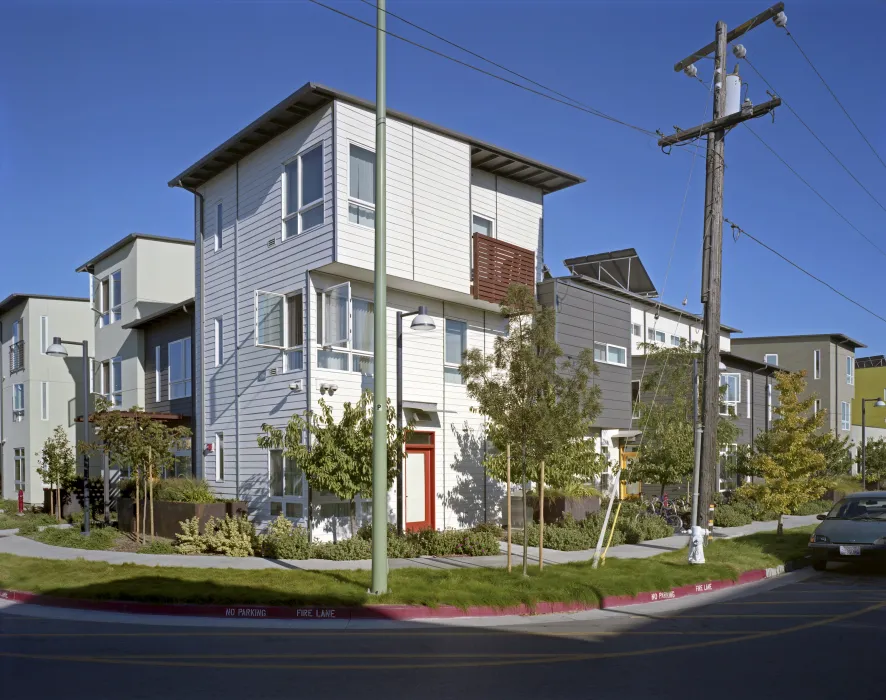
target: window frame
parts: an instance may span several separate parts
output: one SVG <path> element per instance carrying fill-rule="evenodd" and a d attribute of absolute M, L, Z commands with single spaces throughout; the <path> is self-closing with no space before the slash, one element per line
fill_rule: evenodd
<path fill-rule="evenodd" d="M 223 200 L 219 199 L 216 204 L 216 221 L 214 239 L 214 251 L 220 251 L 223 247 L 223 235 L 224 221 Z"/>
<path fill-rule="evenodd" d="M 161 377 L 162 379 L 161 349 L 161 345 L 155 346 L 154 360 L 155 366 L 154 370 L 155 386 L 155 402 L 159 403 L 162 399 L 162 389 L 161 391 L 162 384 Z"/>
<path fill-rule="evenodd" d="M 26 448 L 22 447 L 13 448 L 13 472 L 14 486 L 16 493 L 26 490 L 27 480 Z"/>
<path fill-rule="evenodd" d="M 818 399 L 814 399 L 813 406 L 813 416 L 817 415 L 822 409 L 821 408 L 821 399 L 816 398 Z"/>
<path fill-rule="evenodd" d="M 778 360 L 779 356 L 778 353 L 764 353 L 763 363 L 772 366 L 778 366 Z M 771 357 L 775 358 L 774 362 L 770 362 L 767 358 Z"/>
<path fill-rule="evenodd" d="M 641 395 L 641 380 L 631 380 L 632 401 L 631 414 L 632 419 L 637 420 L 641 418 L 641 413 L 639 409 L 641 403 L 640 399 Z M 634 396 L 634 387 L 636 384 L 636 396 Z"/>
<path fill-rule="evenodd" d="M 123 392 L 122 381 L 122 357 L 118 356 L 101 362 L 100 367 L 101 389 L 100 393 L 111 403 L 112 408 L 122 408 L 122 396 Z M 116 374 L 120 380 L 120 389 L 115 391 L 113 387 L 115 384 L 115 367 L 117 367 Z M 107 381 L 106 383 L 105 370 L 106 365 L 108 369 Z"/>
<path fill-rule="evenodd" d="M 224 432 L 216 432 L 214 441 L 215 445 L 215 481 L 222 484 L 225 480 L 224 457 Z"/>
<path fill-rule="evenodd" d="M 841 401 L 841 431 L 851 431 L 851 403 L 846 401 Z"/>
<path fill-rule="evenodd" d="M 122 269 L 118 268 L 98 280 L 99 304 L 97 311 L 99 313 L 100 327 L 106 327 L 122 320 L 122 300 L 116 297 L 122 297 Z M 115 294 L 115 277 L 119 287 L 119 292 Z"/>
<path fill-rule="evenodd" d="M 292 460 L 284 455 L 282 450 L 269 449 L 268 454 L 268 493 L 269 511 L 272 518 L 282 515 L 297 525 L 306 525 L 308 508 L 308 486 L 304 471 L 296 465 L 295 466 L 301 473 L 300 495 L 286 493 L 287 489 L 286 477 L 287 473 L 287 461 Z M 281 461 L 281 496 L 272 494 L 273 474 L 273 461 L 275 454 L 279 454 Z M 287 504 L 301 505 L 301 516 L 290 516 L 286 514 Z M 274 514 L 274 504 L 280 504 L 280 513 Z"/>
<path fill-rule="evenodd" d="M 665 344 L 667 339 L 666 335 L 664 331 L 657 330 L 653 327 L 654 328 L 647 328 L 647 342 L 649 342 Z M 660 339 L 657 337 L 661 335 Z"/>
<path fill-rule="evenodd" d="M 303 288 L 286 295 L 284 301 L 284 347 L 282 352 L 283 356 L 283 369 L 284 373 L 304 371 L 305 367 L 304 353 L 305 317 L 305 296 Z M 301 344 L 290 345 L 291 332 L 290 311 L 296 298 L 301 308 Z M 299 356 L 299 366 L 295 367 L 292 361 L 297 352 Z"/>
<path fill-rule="evenodd" d="M 640 323 L 636 323 L 632 322 L 631 327 L 632 337 L 638 338 L 642 338 L 642 327 Z"/>
<path fill-rule="evenodd" d="M 376 186 L 377 165 L 376 154 L 376 150 L 355 141 L 348 141 L 348 152 L 347 169 L 345 174 L 348 185 L 348 195 L 347 200 L 349 210 L 351 204 L 373 212 L 373 222 L 376 211 L 376 203 L 363 200 L 358 197 L 352 196 L 350 188 L 351 158 L 351 149 L 357 148 L 372 154 L 374 162 L 373 179 L 373 190 Z M 348 223 L 363 228 L 374 230 L 374 223 L 371 227 L 361 223 L 350 221 L 350 214 L 348 211 Z"/>
<path fill-rule="evenodd" d="M 468 349 L 468 338 L 469 324 L 467 319 L 451 316 L 444 317 L 443 330 L 443 376 L 444 384 L 455 386 L 464 386 L 465 383 L 464 378 L 461 374 L 460 369 L 464 356 Z M 462 360 L 457 364 L 447 360 L 446 353 L 446 342 L 449 322 L 456 324 L 463 324 L 464 329 L 464 333 L 462 337 L 462 350 L 461 352 Z M 458 371 L 459 382 L 448 381 L 447 376 L 454 377 L 453 369 Z"/>
<path fill-rule="evenodd" d="M 224 328 L 223 317 L 219 316 L 214 318 L 214 355 L 215 367 L 219 367 L 223 365 L 224 361 L 223 334 Z"/>
<path fill-rule="evenodd" d="M 729 390 L 729 385 L 728 381 L 730 377 L 735 377 L 736 381 L 735 385 L 737 394 L 735 400 L 730 400 L 725 397 L 719 398 L 719 413 L 721 416 L 738 415 L 738 407 L 741 402 L 741 372 L 720 372 L 719 376 L 720 380 L 717 386 L 727 386 L 726 396 L 728 396 Z M 723 381 L 724 377 L 727 380 L 725 385 Z M 730 407 L 732 411 L 730 414 Z"/>
<path fill-rule="evenodd" d="M 40 414 L 41 421 L 49 421 L 49 381 L 40 381 Z"/>
<path fill-rule="evenodd" d="M 474 219 L 477 218 L 481 219 L 490 223 L 488 238 L 497 239 L 497 231 L 495 218 L 477 211 L 472 211 L 471 226 L 471 231 L 472 235 L 479 232 L 475 230 L 475 223 Z M 483 236 L 487 234 L 479 234 Z"/>
<path fill-rule="evenodd" d="M 813 379 L 817 380 L 821 379 L 821 349 L 813 349 Z"/>
<path fill-rule="evenodd" d="M 354 320 L 353 305 L 355 301 L 367 303 L 372 306 L 374 319 L 374 300 L 354 295 L 349 281 L 327 287 L 317 293 L 318 299 L 318 337 L 320 338 L 317 356 L 318 369 L 325 371 L 339 373 L 358 374 L 369 377 L 374 375 L 374 364 L 371 373 L 365 373 L 360 369 L 355 369 L 355 358 L 373 359 L 373 349 L 368 350 L 356 349 L 354 345 Z M 334 290 L 346 289 L 347 329 L 347 339 L 335 340 L 325 337 L 328 329 L 327 318 L 327 304 Z M 327 353 L 330 357 L 337 354 L 345 358 L 345 369 L 321 365 L 323 358 L 320 353 Z"/>
<path fill-rule="evenodd" d="M 258 289 L 254 291 L 254 303 L 253 307 L 254 315 L 254 346 L 269 348 L 281 351 L 284 350 L 286 343 L 285 331 L 286 319 L 286 295 L 279 293 Z M 269 343 L 260 342 L 259 329 L 259 323 L 260 319 L 259 312 L 259 295 L 264 295 L 272 297 L 278 297 L 282 303 L 281 317 L 280 344 L 276 345 Z"/>
<path fill-rule="evenodd" d="M 50 344 L 49 323 L 49 317 L 43 314 L 40 318 L 40 355 L 46 355 L 46 350 Z"/>
<path fill-rule="evenodd" d="M 682 338 L 677 335 L 671 334 L 669 337 L 669 347 L 680 347 L 682 343 Z M 677 340 L 676 344 L 674 341 Z"/>
<path fill-rule="evenodd" d="M 847 385 L 854 386 L 854 359 L 851 355 L 847 355 L 845 359 L 846 359 L 846 381 Z"/>
<path fill-rule="evenodd" d="M 281 240 L 288 240 L 291 236 L 287 235 L 288 229 L 287 224 L 295 218 L 296 222 L 295 237 L 318 228 L 326 223 L 325 215 L 326 189 L 324 174 L 326 159 L 325 146 L 322 141 L 305 147 L 293 156 L 283 161 L 281 168 L 281 182 L 282 186 L 281 195 Z M 321 153 L 320 163 L 321 197 L 305 204 L 302 200 L 303 194 L 304 167 L 303 162 L 304 157 L 318 149 Z M 287 167 L 296 162 L 298 180 L 296 184 L 297 200 L 296 206 L 293 211 L 288 212 L 289 206 L 288 196 L 290 175 L 287 171 Z M 303 225 L 304 214 L 320 206 L 323 215 L 321 221 L 306 228 Z"/>
<path fill-rule="evenodd" d="M 168 397 L 170 401 L 188 398 L 192 396 L 193 388 L 193 369 L 191 359 L 192 340 L 190 336 L 185 337 L 174 341 L 169 342 L 167 348 L 167 385 Z M 180 354 L 183 378 L 177 380 L 173 380 L 172 366 L 173 346 L 181 345 Z M 175 394 L 174 387 L 183 386 L 186 393 L 179 395 Z"/>
<path fill-rule="evenodd" d="M 12 402 L 12 418 L 13 422 L 22 422 L 26 414 L 26 408 L 25 383 L 13 383 Z"/>
<path fill-rule="evenodd" d="M 627 348 L 613 344 L 598 341 L 594 341 L 593 345 L 594 355 L 594 361 L 615 366 L 627 367 L 627 359 L 628 357 Z M 621 350 L 624 354 L 625 359 L 624 362 L 612 362 L 609 358 L 609 352 L 611 348 Z M 606 359 L 598 360 L 596 356 L 597 346 L 602 346 L 604 350 L 604 355 Z"/>

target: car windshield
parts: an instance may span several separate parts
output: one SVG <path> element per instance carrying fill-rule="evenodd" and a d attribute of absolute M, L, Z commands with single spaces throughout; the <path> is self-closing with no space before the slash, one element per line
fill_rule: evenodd
<path fill-rule="evenodd" d="M 855 498 L 845 498 L 838 502 L 827 515 L 827 520 L 886 520 L 886 498 L 868 497 L 859 497 Z"/>

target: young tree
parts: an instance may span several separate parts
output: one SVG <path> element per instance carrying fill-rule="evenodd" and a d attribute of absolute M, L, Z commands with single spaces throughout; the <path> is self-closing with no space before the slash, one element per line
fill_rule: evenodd
<path fill-rule="evenodd" d="M 602 463 L 589 437 L 592 425 L 600 410 L 600 390 L 591 384 L 591 378 L 597 371 L 591 349 L 585 349 L 577 357 L 567 358 L 555 338 L 555 313 L 553 309 L 540 306 L 529 287 L 512 284 L 501 307 L 501 312 L 509 321 L 509 333 L 495 338 L 492 354 L 486 355 L 478 348 L 466 353 L 460 369 L 466 382 L 467 394 L 478 403 L 472 410 L 487 417 L 487 436 L 499 453 L 486 461 L 487 472 L 496 479 L 505 480 L 506 469 L 503 455 L 508 444 L 522 474 L 524 515 L 526 511 L 526 481 L 538 481 L 540 462 L 545 461 L 545 481 L 556 488 L 565 489 L 584 484 L 599 473 Z M 524 546 L 524 571 L 526 567 L 528 546 Z"/>
<path fill-rule="evenodd" d="M 647 342 L 644 347 L 647 354 L 646 363 L 648 370 L 641 382 L 641 400 L 635 408 L 639 410 L 639 426 L 642 431 L 640 453 L 630 468 L 629 479 L 659 484 L 663 497 L 666 485 L 686 482 L 691 478 L 694 464 L 694 441 L 692 368 L 693 360 L 700 359 L 698 344 L 663 348 Z M 741 431 L 735 424 L 735 415 L 718 420 L 717 443 L 722 448 L 736 442 Z"/>
<path fill-rule="evenodd" d="M 51 511 L 57 513 L 57 517 L 60 523 L 62 519 L 61 488 L 68 483 L 75 477 L 76 458 L 74 448 L 69 441 L 63 426 L 56 426 L 51 436 L 45 441 L 41 451 L 36 455 L 40 460 L 40 465 L 37 469 L 38 474 L 43 482 L 50 485 L 50 499 Z M 52 493 L 54 487 L 55 494 L 54 505 Z"/>
<path fill-rule="evenodd" d="M 850 441 L 848 437 L 840 438 L 830 431 L 826 431 L 822 434 L 816 436 L 815 446 L 825 459 L 822 475 L 833 478 L 838 478 L 842 476 L 848 476 L 851 472 L 853 459 L 849 451 Z"/>
<path fill-rule="evenodd" d="M 755 449 L 750 458 L 751 469 L 765 479 L 762 483 L 746 484 L 738 490 L 756 500 L 767 510 L 779 513 L 777 535 L 783 535 L 783 516 L 806 502 L 819 498 L 829 488 L 833 487 L 833 480 L 824 474 L 826 459 L 819 449 L 817 431 L 823 424 L 825 417 L 823 411 L 813 415 L 811 410 L 815 396 L 800 401 L 799 396 L 806 388 L 805 372 L 776 372 L 776 388 L 779 393 L 779 406 L 774 409 L 776 416 L 768 432 L 761 433 L 755 442 Z"/>
<path fill-rule="evenodd" d="M 341 417 L 337 422 L 329 405 L 321 398 L 319 414 L 308 413 L 307 417 L 297 414 L 291 416 L 284 431 L 266 423 L 262 426 L 263 434 L 258 437 L 258 445 L 263 449 L 280 449 L 286 458 L 293 459 L 302 470 L 312 488 L 333 493 L 340 499 L 348 501 L 352 536 L 356 533 L 355 497 L 359 495 L 364 498 L 372 498 L 372 425 L 373 393 L 366 389 L 356 404 L 345 402 Z M 391 488 L 399 468 L 398 455 L 403 453 L 412 423 L 398 433 L 394 406 L 387 400 L 387 488 Z M 310 431 L 312 442 L 310 450 L 302 439 L 304 430 Z"/>
<path fill-rule="evenodd" d="M 873 482 L 879 488 L 880 484 L 886 477 L 886 440 L 879 438 L 873 440 L 869 440 L 866 445 L 865 466 L 865 475 L 868 482 Z M 858 456 L 859 474 L 861 471 L 861 449 L 859 445 L 858 452 Z"/>

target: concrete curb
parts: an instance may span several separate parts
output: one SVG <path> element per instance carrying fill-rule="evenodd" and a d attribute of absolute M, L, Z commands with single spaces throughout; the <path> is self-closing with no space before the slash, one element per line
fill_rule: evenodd
<path fill-rule="evenodd" d="M 683 586 L 663 591 L 643 592 L 633 595 L 605 596 L 599 604 L 578 602 L 540 602 L 533 606 L 522 604 L 505 608 L 496 608 L 489 606 L 476 606 L 465 609 L 452 606 L 433 607 L 412 605 L 370 605 L 358 607 L 320 607 L 314 606 L 296 607 L 234 604 L 228 605 L 176 604 L 70 599 L 47 596 L 34 593 L 0 589 L 0 600 L 39 606 L 129 614 L 219 618 L 301 620 L 387 620 L 406 621 L 422 619 L 543 615 L 620 607 L 699 595 L 772 578 L 808 565 L 806 560 L 772 568 L 746 571 L 735 580 L 719 580 Z"/>

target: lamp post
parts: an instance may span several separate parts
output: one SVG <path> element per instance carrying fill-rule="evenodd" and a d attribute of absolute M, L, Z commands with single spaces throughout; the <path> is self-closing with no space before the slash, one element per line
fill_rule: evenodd
<path fill-rule="evenodd" d="M 83 389 L 84 433 L 84 443 L 89 441 L 89 368 L 88 341 L 66 341 L 54 336 L 53 342 L 46 350 L 47 356 L 65 358 L 69 354 L 63 345 L 82 345 Z M 89 476 L 89 456 L 84 450 L 83 508 L 84 512 L 82 533 L 87 537 L 90 533 Z M 108 470 L 105 470 L 106 486 L 108 477 Z M 107 493 L 105 507 L 107 517 Z"/>
<path fill-rule="evenodd" d="M 862 470 L 862 482 L 863 491 L 866 491 L 866 422 L 865 418 L 866 412 L 866 403 L 873 402 L 875 407 L 886 407 L 886 402 L 881 398 L 868 399 L 862 398 L 862 421 L 861 425 L 862 431 L 861 439 L 862 443 L 862 458 L 861 462 Z"/>
<path fill-rule="evenodd" d="M 402 429 L 403 393 L 403 318 L 414 316 L 410 326 L 412 330 L 429 331 L 435 330 L 436 326 L 432 317 L 428 315 L 427 306 L 419 306 L 416 311 L 408 312 L 398 311 L 396 315 L 396 407 L 398 436 Z M 402 449 L 398 455 L 397 492 L 397 525 L 398 533 L 402 535 L 405 528 L 404 511 L 403 505 L 405 501 L 403 473 L 403 457 Z"/>

